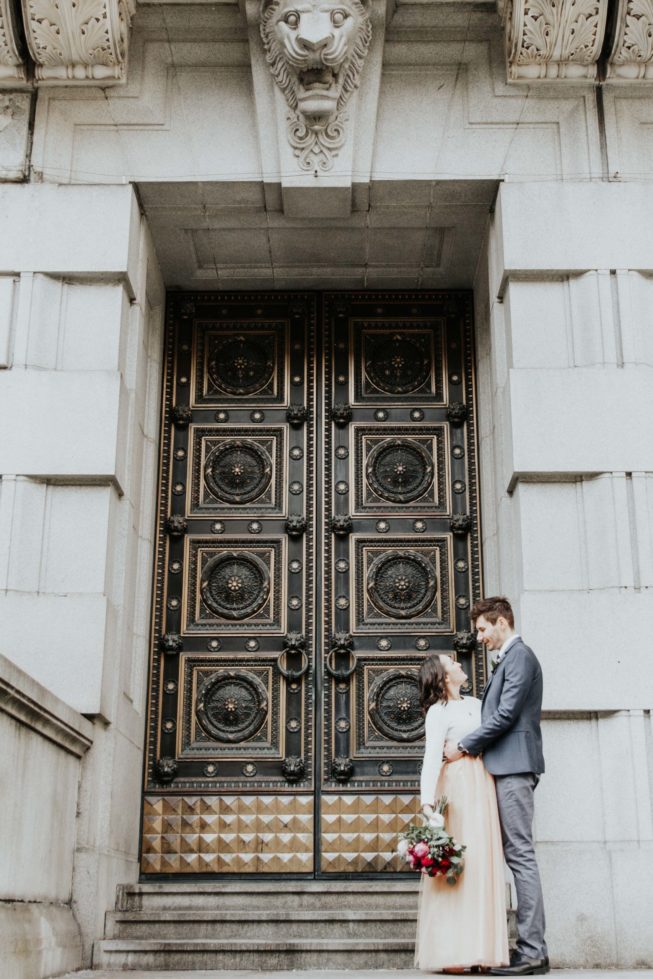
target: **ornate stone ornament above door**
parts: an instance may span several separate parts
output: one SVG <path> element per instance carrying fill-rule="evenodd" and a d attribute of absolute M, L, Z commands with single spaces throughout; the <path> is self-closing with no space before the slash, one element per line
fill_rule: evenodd
<path fill-rule="evenodd" d="M 611 80 L 629 81 L 653 79 L 653 0 L 619 0 L 614 43 L 607 69 L 607 78 Z"/>
<path fill-rule="evenodd" d="M 306 171 L 327 171 L 332 169 L 334 161 L 345 141 L 346 105 L 358 84 L 372 36 L 367 0 L 312 0 L 298 5 L 294 0 L 262 0 L 260 30 L 270 70 L 288 105 L 288 139 L 294 151 L 300 169 Z"/>
<path fill-rule="evenodd" d="M 239 0 L 247 20 L 259 145 L 266 186 L 280 185 L 283 211 L 288 217 L 342 217 L 351 213 L 353 180 L 366 186 L 371 174 L 381 77 L 387 0 L 308 0 L 299 4 L 291 0 Z"/>
<path fill-rule="evenodd" d="M 20 4 L 7 0 L 0 0 L 0 88 L 20 88 L 53 84 L 107 86 L 125 81 L 128 43 L 134 9 L 134 0 L 44 0 L 21 0 Z M 25 52 L 24 39 L 28 45 Z"/>
<path fill-rule="evenodd" d="M 605 31 L 608 5 L 604 0 L 499 0 L 498 4 L 505 25 L 508 80 L 513 81 L 531 82 L 541 79 L 566 79 L 591 80 L 597 76 L 597 64 L 601 50 Z"/>
<path fill-rule="evenodd" d="M 19 26 L 12 0 L 0 0 L 0 87 L 18 87 L 26 81 L 26 70 L 19 30 Z"/>

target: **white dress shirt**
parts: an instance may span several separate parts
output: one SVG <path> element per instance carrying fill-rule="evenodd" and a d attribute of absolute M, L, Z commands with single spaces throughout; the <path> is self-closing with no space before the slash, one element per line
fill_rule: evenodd
<path fill-rule="evenodd" d="M 496 656 L 492 661 L 495 666 L 499 663 L 506 653 L 509 648 L 518 640 L 522 638 L 519 633 L 515 633 L 508 638 L 504 643 Z"/>

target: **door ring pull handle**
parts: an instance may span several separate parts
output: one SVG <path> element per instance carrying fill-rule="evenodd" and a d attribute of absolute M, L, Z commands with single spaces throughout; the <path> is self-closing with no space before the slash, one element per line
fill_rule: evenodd
<path fill-rule="evenodd" d="M 309 659 L 305 651 L 301 649 L 300 653 L 302 660 L 300 668 L 296 670 L 288 669 L 281 664 L 289 651 L 284 649 L 280 654 L 277 660 L 277 667 L 284 678 L 291 682 L 299 680 L 308 670 L 309 666 Z"/>
<path fill-rule="evenodd" d="M 325 668 L 328 674 L 336 680 L 341 681 L 348 679 L 355 671 L 357 664 L 357 657 L 353 650 L 342 650 L 348 653 L 350 660 L 350 665 L 346 668 L 337 669 L 332 663 L 336 654 L 339 650 L 333 648 L 325 659 Z"/>

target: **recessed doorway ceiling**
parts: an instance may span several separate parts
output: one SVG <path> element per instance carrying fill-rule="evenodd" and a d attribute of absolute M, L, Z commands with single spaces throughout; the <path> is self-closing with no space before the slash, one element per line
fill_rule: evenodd
<path fill-rule="evenodd" d="M 354 185 L 352 213 L 344 218 L 288 218 L 282 211 L 280 186 L 253 182 L 231 183 L 140 183 L 138 192 L 152 231 L 166 286 L 188 289 L 322 289 L 471 287 L 498 182 L 489 181 L 376 181 L 369 185 Z"/>

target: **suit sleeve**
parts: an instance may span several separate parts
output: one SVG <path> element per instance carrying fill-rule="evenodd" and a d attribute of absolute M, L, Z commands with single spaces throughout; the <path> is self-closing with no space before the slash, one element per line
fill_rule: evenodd
<path fill-rule="evenodd" d="M 443 761 L 443 751 L 447 728 L 447 720 L 445 706 L 441 704 L 434 704 L 429 709 L 426 716 L 425 727 L 426 744 L 421 774 L 421 805 L 434 805 L 436 787 Z"/>
<path fill-rule="evenodd" d="M 495 711 L 484 720 L 480 727 L 462 739 L 461 744 L 470 754 L 478 755 L 509 730 L 518 719 L 532 684 L 535 680 L 538 668 L 533 656 L 527 653 L 507 657 L 504 668 L 504 681 L 498 706 Z"/>

